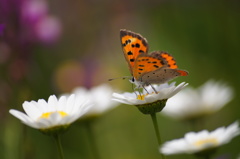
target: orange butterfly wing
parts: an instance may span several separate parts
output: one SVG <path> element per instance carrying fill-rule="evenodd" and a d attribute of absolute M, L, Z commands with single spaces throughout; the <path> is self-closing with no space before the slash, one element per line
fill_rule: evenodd
<path fill-rule="evenodd" d="M 120 36 L 122 47 L 126 61 L 127 61 L 131 73 L 134 77 L 133 73 L 134 73 L 133 69 L 135 64 L 135 62 L 138 56 L 142 54 L 147 54 L 148 50 L 148 44 L 146 39 L 144 38 L 139 34 L 123 29 L 121 29 L 120 32 Z"/>
<path fill-rule="evenodd" d="M 177 69 L 178 67 L 176 64 L 176 62 L 174 58 L 169 54 L 166 52 L 161 52 L 159 55 L 160 57 L 166 61 L 168 67 L 172 69 Z"/>
<path fill-rule="evenodd" d="M 161 56 L 161 58 L 165 59 L 168 67 L 172 69 L 177 69 L 178 67 L 174 58 L 169 54 L 165 52 L 161 52 L 159 56 Z M 176 70 L 180 75 L 178 76 L 187 76 L 188 74 L 188 72 L 183 70 L 178 70 L 180 69 Z"/>
<path fill-rule="evenodd" d="M 168 65 L 167 64 L 166 61 L 159 56 L 158 52 L 154 52 L 148 55 L 140 55 L 137 59 L 135 63 L 135 65 L 133 71 L 133 76 L 134 76 L 136 80 L 138 80 L 142 77 L 141 76 L 148 72 L 151 72 L 161 68 Z"/>
<path fill-rule="evenodd" d="M 164 68 L 173 69 L 177 69 L 178 67 L 176 64 L 176 62 L 173 57 L 169 54 L 165 52 L 162 52 L 156 51 L 148 55 L 140 55 L 137 59 L 134 66 L 133 72 L 133 76 L 134 76 L 136 80 L 140 80 L 140 79 L 144 74 L 158 70 L 164 67 Z M 179 74 L 181 76 L 186 76 L 188 73 L 186 71 L 180 70 L 176 70 Z"/>

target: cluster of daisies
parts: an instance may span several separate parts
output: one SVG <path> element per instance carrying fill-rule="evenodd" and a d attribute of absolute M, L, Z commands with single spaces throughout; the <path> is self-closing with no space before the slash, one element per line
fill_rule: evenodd
<path fill-rule="evenodd" d="M 21 120 L 24 124 L 48 134 L 58 133 L 64 130 L 77 120 L 83 119 L 90 116 L 97 116 L 117 106 L 117 103 L 122 103 L 136 106 L 143 114 L 148 114 L 160 112 L 165 115 L 178 119 L 185 120 L 194 120 L 213 113 L 217 111 L 230 101 L 234 95 L 232 89 L 228 86 L 218 82 L 210 80 L 202 86 L 197 89 L 194 89 L 189 87 L 185 88 L 188 84 L 183 82 L 178 85 L 174 84 L 176 83 L 147 86 L 140 95 L 138 91 L 131 93 L 127 92 L 122 94 L 114 93 L 109 85 L 101 85 L 90 90 L 80 87 L 75 89 L 71 94 L 65 94 L 58 98 L 54 95 L 49 97 L 48 101 L 41 99 L 37 101 L 25 102 L 23 104 L 24 113 L 16 110 L 10 110 L 11 114 Z M 200 154 L 214 150 L 221 145 L 228 143 L 235 137 L 240 134 L 239 124 L 237 121 L 227 127 L 221 127 L 211 132 L 204 130 L 197 132 L 187 132 L 184 137 L 176 140 L 169 141 L 161 145 L 159 149 L 160 153 L 167 155 L 183 153 L 194 154 Z M 152 89 L 153 86 L 155 90 Z"/>
<path fill-rule="evenodd" d="M 181 90 L 189 84 L 185 83 L 182 83 L 176 86 L 175 87 L 175 83 L 149 86 L 144 89 L 143 93 L 136 98 L 137 92 L 131 93 L 127 93 L 119 94 L 115 93 L 113 94 L 114 100 L 125 104 L 134 105 L 139 108 L 142 108 L 142 106 L 150 107 L 156 103 L 161 107 L 158 111 L 165 115 L 176 119 L 188 121 L 194 121 L 198 120 L 203 117 L 214 113 L 219 110 L 232 99 L 233 95 L 233 91 L 230 87 L 223 83 L 214 81 L 215 80 L 210 80 L 197 89 L 195 89 L 188 87 L 183 90 Z M 232 140 L 232 139 L 240 134 L 239 124 L 237 120 L 236 122 L 227 127 L 221 127 L 211 132 L 204 130 L 197 132 L 189 132 L 182 138 L 166 142 L 160 146 L 159 151 L 163 154 L 167 155 L 184 153 L 189 154 L 194 154 L 200 156 L 211 156 L 220 145 L 226 144 Z M 145 108 L 142 112 L 145 114 L 150 114 L 153 112 L 145 111 Z M 154 87 L 158 93 L 157 94 L 153 92 L 152 87 Z M 173 95 L 178 94 L 175 96 Z"/>

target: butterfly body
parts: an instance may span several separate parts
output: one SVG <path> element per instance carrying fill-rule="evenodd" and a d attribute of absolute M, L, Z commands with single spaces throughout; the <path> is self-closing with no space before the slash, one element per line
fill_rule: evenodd
<path fill-rule="evenodd" d="M 166 52 L 155 51 L 149 54 L 148 53 L 148 44 L 146 39 L 144 38 L 139 34 L 124 29 L 120 30 L 120 36 L 123 50 L 125 58 L 128 64 L 131 75 L 132 74 L 133 78 L 129 81 L 137 85 L 137 87 L 143 87 L 152 84 L 159 84 L 164 83 L 175 78 L 175 77 L 182 76 L 187 76 L 189 72 L 182 70 L 176 68 L 178 68 L 176 64 L 176 62 L 172 56 Z"/>

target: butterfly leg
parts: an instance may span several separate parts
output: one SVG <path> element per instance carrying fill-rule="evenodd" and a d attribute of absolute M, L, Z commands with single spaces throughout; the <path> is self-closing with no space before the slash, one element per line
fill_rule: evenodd
<path fill-rule="evenodd" d="M 132 88 L 135 94 L 137 99 L 140 97 L 138 96 L 142 97 L 141 90 L 140 92 L 140 87 L 139 86 L 134 88 L 133 86 L 134 86 L 132 83 Z M 138 91 L 139 95 L 137 93 Z"/>
<path fill-rule="evenodd" d="M 137 88 L 139 93 L 140 98 L 142 99 L 143 95 L 144 96 L 140 89 L 141 89 L 141 88 L 140 84 Z M 143 88 L 144 88 L 144 87 L 143 86 Z"/>
<path fill-rule="evenodd" d="M 139 97 L 137 96 L 138 99 L 140 96 L 141 101 L 143 99 L 143 97 L 142 99 L 143 95 L 140 91 L 140 89 L 138 89 L 139 95 Z"/>
<path fill-rule="evenodd" d="M 158 95 L 158 93 L 154 87 L 150 84 L 149 84 L 154 91 L 156 95 L 157 93 Z"/>
<path fill-rule="evenodd" d="M 148 93 L 146 94 L 150 94 L 144 86 L 143 85 L 141 87 Z"/>
<path fill-rule="evenodd" d="M 137 89 L 133 87 L 134 85 L 132 83 L 132 89 L 134 92 L 136 96 L 137 99 L 138 97 L 138 96 L 135 90 Z M 140 95 L 140 91 L 138 89 L 138 91 Z"/>

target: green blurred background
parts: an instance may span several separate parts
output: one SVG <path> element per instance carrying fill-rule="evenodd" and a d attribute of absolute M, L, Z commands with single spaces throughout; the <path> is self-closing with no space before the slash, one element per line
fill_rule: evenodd
<path fill-rule="evenodd" d="M 31 45 L 30 52 L 27 56 L 27 70 L 23 78 L 13 81 L 9 76 L 8 72 L 9 62 L 1 63 L 1 86 L 0 91 L 1 103 L 0 159 L 15 159 L 20 158 L 33 159 L 57 159 L 58 155 L 54 140 L 34 129 L 22 125 L 19 120 L 9 114 L 8 110 L 12 108 L 22 110 L 22 103 L 26 100 L 46 99 L 52 94 L 59 95 L 70 91 L 77 86 L 93 87 L 103 83 L 108 83 L 119 92 L 132 91 L 131 84 L 126 80 L 117 80 L 108 82 L 109 78 L 130 75 L 123 55 L 119 37 L 119 29 L 127 29 L 139 33 L 147 39 L 150 47 L 150 51 L 159 50 L 167 51 L 175 57 L 179 67 L 189 71 L 189 76 L 175 79 L 179 83 L 183 81 L 188 82 L 190 86 L 197 87 L 210 79 L 214 79 L 224 81 L 233 87 L 235 94 L 234 99 L 220 111 L 208 117 L 204 129 L 213 130 L 221 126 L 227 126 L 240 118 L 239 110 L 240 100 L 239 96 L 240 90 L 239 52 L 240 48 L 240 2 L 236 0 L 150 0 L 146 1 L 134 0 L 105 0 L 101 1 L 95 0 L 48 0 L 50 12 L 60 19 L 62 27 L 62 33 L 58 41 L 52 45 L 37 44 Z M 94 122 L 93 128 L 100 154 L 102 159 L 160 159 L 156 138 L 150 116 L 141 114 L 134 106 L 121 105 L 115 109 L 107 113 Z M 66 159 L 93 159 L 85 127 L 75 123 L 62 137 L 63 147 Z M 186 123 L 169 118 L 159 114 L 158 119 L 162 140 L 166 141 L 183 137 L 186 132 L 191 131 Z M 214 157 L 234 159 L 240 154 L 240 137 L 236 137 L 232 142 L 219 148 Z M 185 159 L 194 157 L 187 155 L 174 155 L 166 158 L 171 159 Z M 20 50 L 12 49 L 13 53 L 9 61 L 15 58 Z M 5 38 L 1 37 L 2 43 Z"/>

